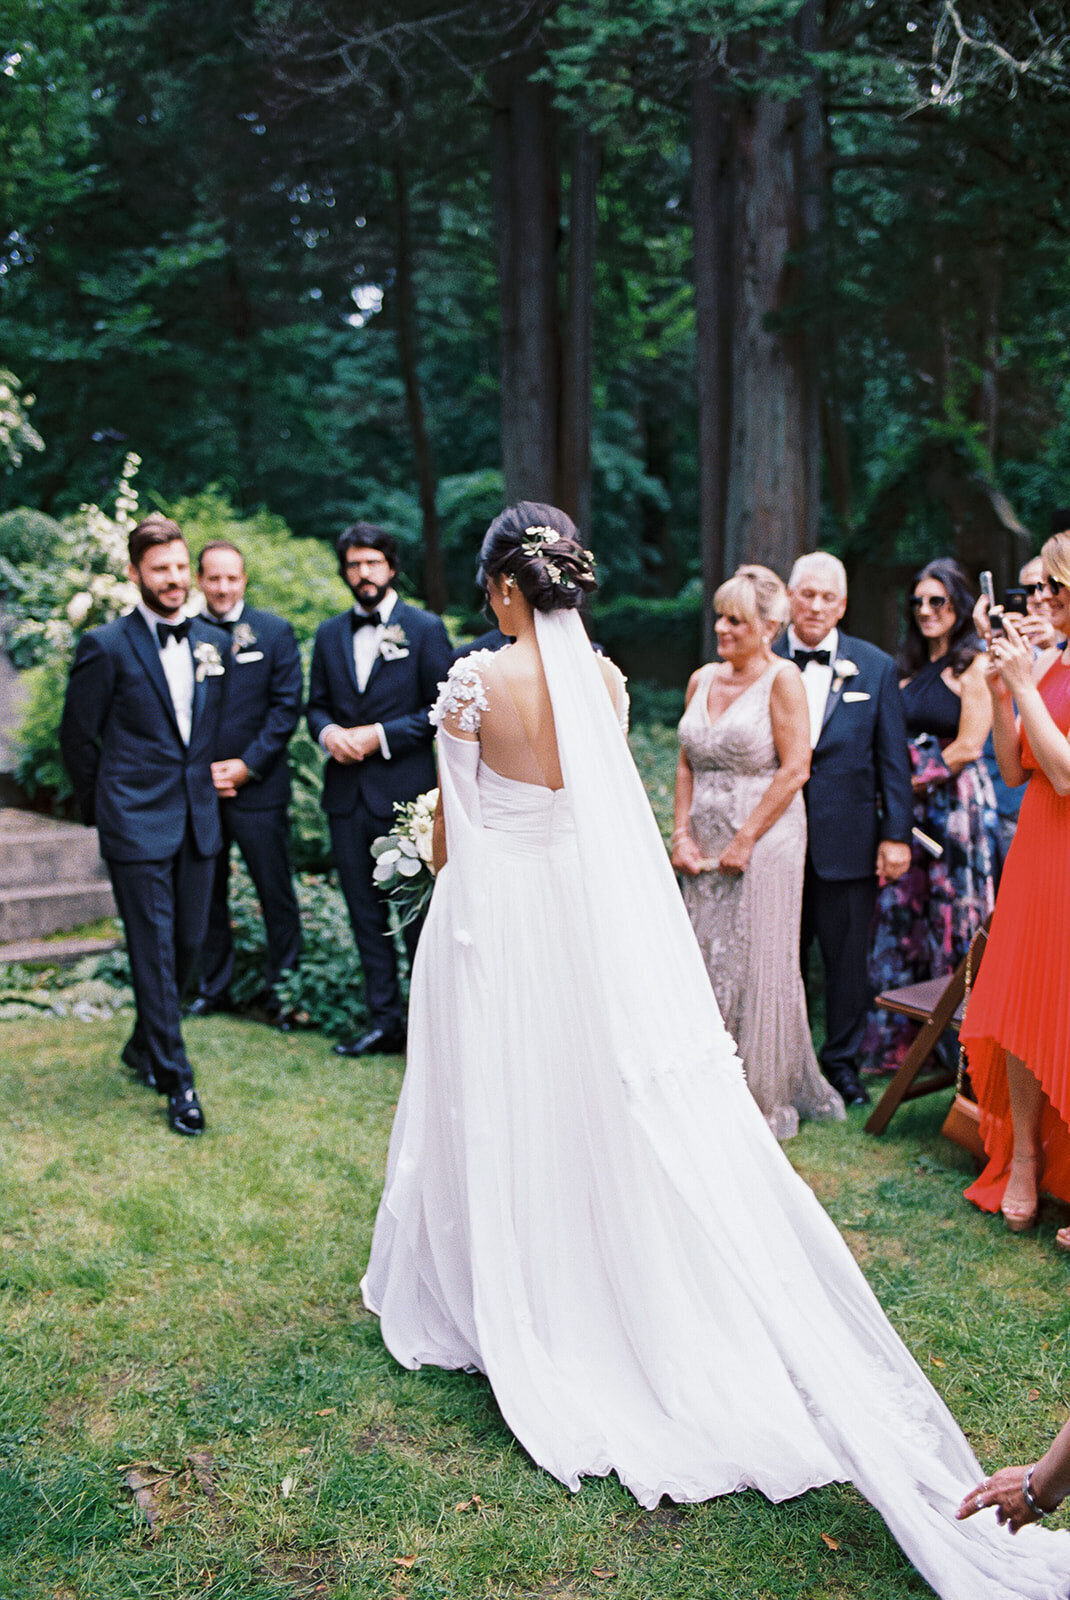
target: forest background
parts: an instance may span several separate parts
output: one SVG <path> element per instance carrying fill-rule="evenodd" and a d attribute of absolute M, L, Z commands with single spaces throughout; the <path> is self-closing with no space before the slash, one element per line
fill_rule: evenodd
<path fill-rule="evenodd" d="M 29 506 L 58 518 L 113 491 L 128 451 L 139 453 L 141 502 L 168 507 L 213 486 L 242 517 L 266 507 L 301 538 L 326 539 L 357 516 L 385 522 L 402 537 L 409 588 L 438 610 L 473 611 L 472 558 L 480 534 L 505 497 L 552 498 L 578 516 L 605 582 L 599 631 L 638 675 L 677 684 L 702 648 L 703 598 L 741 558 L 765 559 L 785 574 L 795 554 L 820 542 L 848 562 L 854 630 L 894 646 L 903 585 L 921 559 L 948 552 L 1004 582 L 1043 538 L 1070 466 L 1067 23 L 1063 7 L 879 0 L 397 0 L 389 5 L 275 0 L 6 0 L 0 7 L 0 359 L 38 399 L 33 422 L 48 445 L 0 479 L 0 507 Z"/>

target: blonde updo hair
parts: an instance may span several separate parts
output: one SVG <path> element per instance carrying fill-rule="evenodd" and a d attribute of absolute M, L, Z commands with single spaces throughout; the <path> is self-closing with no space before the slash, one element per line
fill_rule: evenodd
<path fill-rule="evenodd" d="M 714 596 L 714 607 L 717 613 L 723 615 L 730 613 L 753 626 L 775 625 L 771 639 L 777 639 L 787 626 L 790 614 L 787 590 L 780 578 L 769 568 L 756 564 L 745 564 L 737 569 L 733 576 L 720 585 Z"/>
<path fill-rule="evenodd" d="M 1044 544 L 1041 553 L 1041 559 L 1043 566 L 1056 580 L 1070 587 L 1070 530 L 1053 534 Z"/>

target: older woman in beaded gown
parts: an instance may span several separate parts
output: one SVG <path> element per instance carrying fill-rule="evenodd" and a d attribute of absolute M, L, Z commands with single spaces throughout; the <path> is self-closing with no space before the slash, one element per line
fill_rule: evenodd
<path fill-rule="evenodd" d="M 811 1042 L 799 958 L 800 916 L 807 836 L 802 788 L 809 773 L 810 743 L 807 703 L 799 669 L 772 654 L 771 645 L 787 619 L 787 594 L 780 580 L 768 568 L 746 567 L 721 586 L 715 597 L 719 662 L 705 664 L 691 678 L 679 731 L 681 746 L 676 785 L 673 863 L 682 876 L 684 898 L 726 1026 L 736 1041 L 751 1090 L 776 1138 L 786 1140 L 798 1133 L 799 1117 L 844 1119 L 843 1100 L 821 1074 Z"/>

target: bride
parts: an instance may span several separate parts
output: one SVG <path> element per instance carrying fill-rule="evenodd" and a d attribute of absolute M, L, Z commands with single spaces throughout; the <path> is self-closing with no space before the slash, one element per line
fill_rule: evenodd
<path fill-rule="evenodd" d="M 519 503 L 493 522 L 482 545 L 480 577 L 510 648 L 467 656 L 454 667 L 435 708 L 447 862 L 440 872 L 412 974 L 408 1060 L 363 1293 L 399 1363 L 477 1369 L 487 1374 L 504 1419 L 534 1460 L 574 1490 L 582 1476 L 614 1473 L 641 1503 L 696 1501 L 750 1487 L 778 1501 L 831 1481 L 852 1481 L 881 1513 L 910 1559 L 944 1600 L 1052 1600 L 1070 1595 L 1070 1535 L 1028 1527 L 1012 1539 L 990 1512 L 961 1523 L 954 1514 L 980 1468 L 954 1420 L 892 1329 L 836 1229 L 782 1153 L 747 1089 L 624 736 L 626 698 L 620 673 L 591 650 L 576 608 L 595 575 L 570 519 L 549 505 Z"/>

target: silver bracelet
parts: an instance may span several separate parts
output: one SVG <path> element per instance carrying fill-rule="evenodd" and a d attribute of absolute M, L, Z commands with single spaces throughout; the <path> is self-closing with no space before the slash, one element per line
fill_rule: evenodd
<path fill-rule="evenodd" d="M 1041 1506 L 1032 1487 L 1032 1475 L 1035 1468 L 1035 1463 L 1026 1470 L 1021 1488 L 1023 1498 L 1029 1510 L 1036 1518 L 1041 1519 L 1048 1515 L 1047 1511 Z"/>

